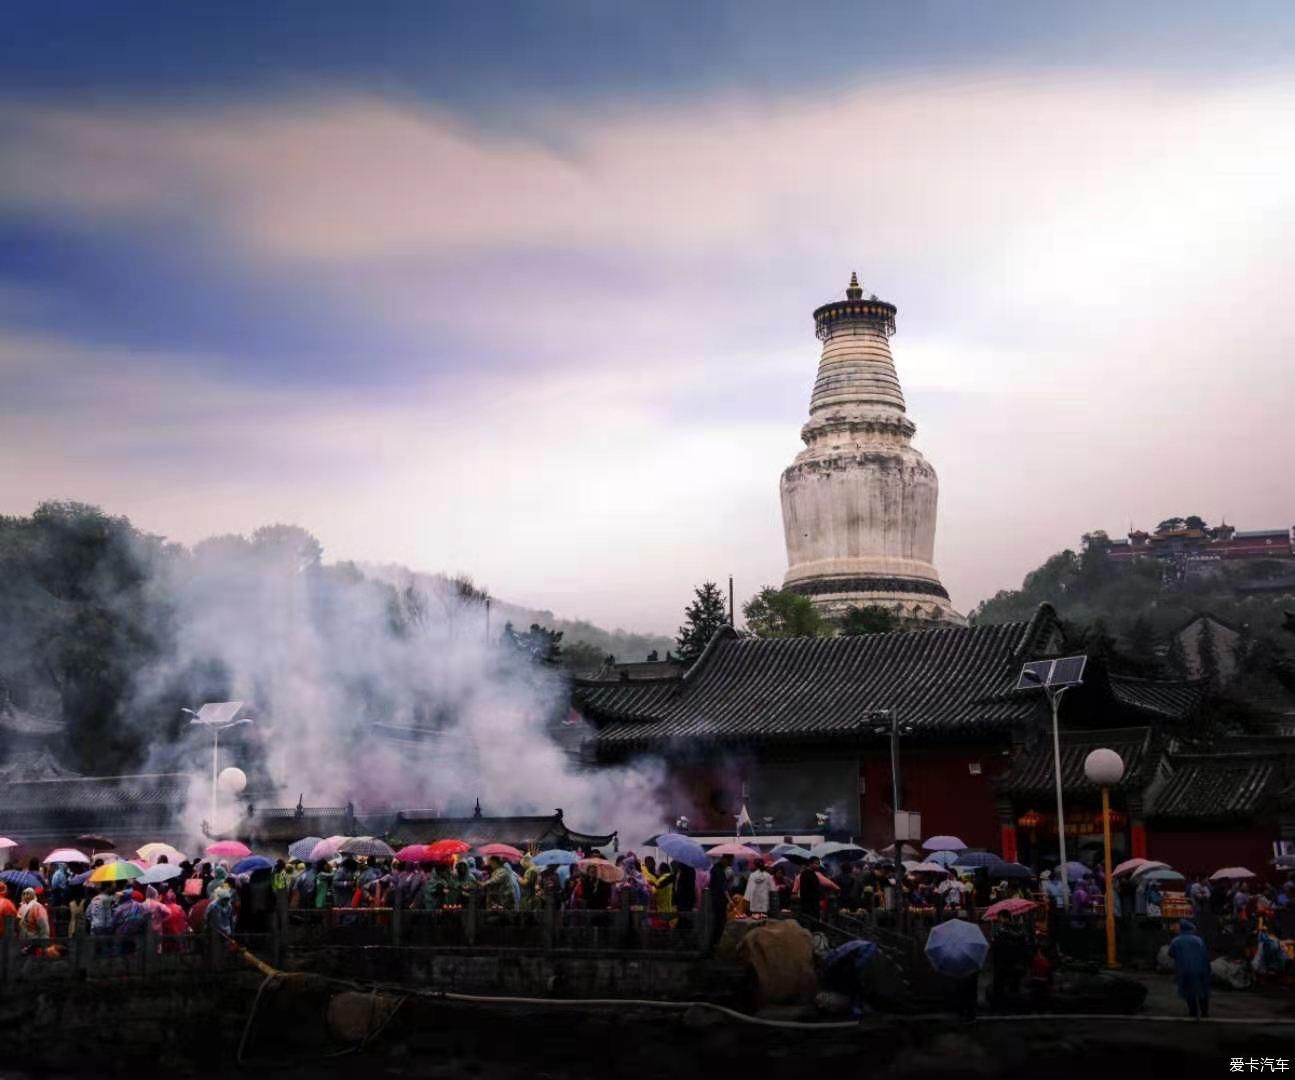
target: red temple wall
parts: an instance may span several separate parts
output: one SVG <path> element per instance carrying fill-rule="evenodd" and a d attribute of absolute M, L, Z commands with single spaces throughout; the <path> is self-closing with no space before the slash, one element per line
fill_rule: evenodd
<path fill-rule="evenodd" d="M 1222 867 L 1243 866 L 1261 877 L 1268 877 L 1271 871 L 1272 843 L 1280 838 L 1278 826 L 1259 824 L 1240 829 L 1217 826 L 1203 827 L 1197 830 L 1161 830 L 1152 825 L 1148 827 L 1147 858 L 1165 862 L 1186 875 L 1209 874 Z"/>
<path fill-rule="evenodd" d="M 1001 840 L 993 781 L 1004 771 L 1010 760 L 993 748 L 904 752 L 901 744 L 901 809 L 921 812 L 923 835 L 950 834 L 958 836 L 970 847 L 997 851 Z M 864 791 L 860 796 L 863 821 L 862 842 L 869 847 L 884 847 L 893 841 L 891 763 L 888 754 L 864 757 L 860 768 Z M 973 775 L 969 766 L 979 763 L 981 774 Z"/>

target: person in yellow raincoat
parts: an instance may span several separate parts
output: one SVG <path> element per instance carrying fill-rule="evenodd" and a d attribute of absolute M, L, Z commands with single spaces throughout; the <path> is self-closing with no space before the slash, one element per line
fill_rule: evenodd
<path fill-rule="evenodd" d="M 662 925 L 673 926 L 676 921 L 675 914 L 676 910 L 674 897 L 675 875 L 672 866 L 663 859 L 661 865 L 657 866 L 654 859 L 650 856 L 644 859 L 643 876 L 651 891 L 651 908 Z"/>

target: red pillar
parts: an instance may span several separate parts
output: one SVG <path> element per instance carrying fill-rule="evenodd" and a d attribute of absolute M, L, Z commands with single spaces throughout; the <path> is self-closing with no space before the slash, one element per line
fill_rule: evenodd
<path fill-rule="evenodd" d="M 1147 851 L 1147 836 L 1145 824 L 1140 823 L 1134 823 L 1130 825 L 1131 856 L 1135 858 L 1148 858 Z"/>
<path fill-rule="evenodd" d="M 1017 861 L 1018 852 L 1016 827 L 1014 823 L 1003 823 L 1000 827 L 1001 854 L 1004 861 L 1009 862 Z"/>

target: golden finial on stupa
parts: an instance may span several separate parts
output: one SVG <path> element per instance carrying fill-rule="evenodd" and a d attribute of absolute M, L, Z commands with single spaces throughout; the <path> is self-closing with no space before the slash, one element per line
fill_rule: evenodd
<path fill-rule="evenodd" d="M 850 281 L 846 291 L 847 300 L 861 300 L 863 295 L 863 290 L 857 278 L 857 273 L 852 271 Z"/>

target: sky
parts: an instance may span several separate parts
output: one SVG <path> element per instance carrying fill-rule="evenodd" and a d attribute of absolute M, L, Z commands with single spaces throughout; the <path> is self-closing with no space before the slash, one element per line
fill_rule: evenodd
<path fill-rule="evenodd" d="M 734 576 L 739 600 L 786 572 L 777 480 L 796 453 L 819 355 L 810 312 L 842 292 L 851 271 L 900 310 L 893 350 L 920 448 L 941 477 L 936 561 L 956 607 L 967 611 L 1094 527 L 1116 534 L 1188 512 L 1250 528 L 1289 526 L 1295 221 L 1295 9 L 1284 3 L 707 3 L 611 4 L 65 3 L 43 0 L 0 11 L 0 513 L 25 513 L 51 497 L 88 501 L 182 543 L 282 520 L 310 528 L 331 558 L 470 573 L 499 597 L 618 628 L 673 632 L 696 583 Z"/>

